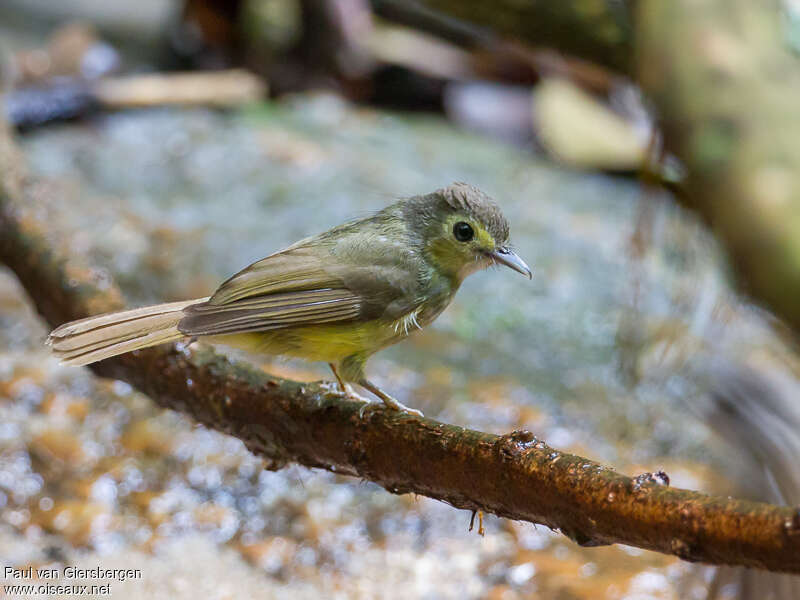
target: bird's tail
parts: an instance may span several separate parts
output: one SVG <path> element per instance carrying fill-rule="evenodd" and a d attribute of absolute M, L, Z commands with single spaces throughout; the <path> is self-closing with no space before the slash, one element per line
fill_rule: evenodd
<path fill-rule="evenodd" d="M 190 305 L 206 301 L 207 297 L 188 301 L 161 304 L 91 317 L 63 324 L 50 333 L 46 342 L 63 364 L 74 365 L 85 365 L 131 351 L 181 339 L 184 335 L 176 328 L 184 315 L 183 310 Z"/>

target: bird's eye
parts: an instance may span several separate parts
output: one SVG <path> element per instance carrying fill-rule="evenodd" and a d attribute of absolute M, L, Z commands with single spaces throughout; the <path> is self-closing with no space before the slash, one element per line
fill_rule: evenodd
<path fill-rule="evenodd" d="M 458 222 L 454 225 L 453 232 L 454 236 L 458 241 L 463 242 L 467 242 L 473 239 L 474 235 L 474 231 L 471 225 L 465 222 Z"/>

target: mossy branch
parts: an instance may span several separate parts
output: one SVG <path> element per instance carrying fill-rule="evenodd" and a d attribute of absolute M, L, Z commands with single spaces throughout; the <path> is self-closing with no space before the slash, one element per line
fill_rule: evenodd
<path fill-rule="evenodd" d="M 93 365 L 95 374 L 127 381 L 162 406 L 185 413 L 205 425 L 241 439 L 251 451 L 270 460 L 275 467 L 292 461 L 373 481 L 393 493 L 415 493 L 443 501 L 457 507 L 550 526 L 585 546 L 622 543 L 707 563 L 739 565 L 800 574 L 800 514 L 797 509 L 733 499 L 706 496 L 696 492 L 670 488 L 664 474 L 645 474 L 632 479 L 587 459 L 555 450 L 525 430 L 499 436 L 378 409 L 359 417 L 360 404 L 329 395 L 323 387 L 278 379 L 254 368 L 235 365 L 209 351 L 189 352 L 170 346 L 131 353 Z M 119 291 L 95 287 L 90 269 L 82 269 L 50 247 L 47 228 L 53 224 L 37 222 L 26 215 L 37 200 L 7 130 L 0 127 L 0 260 L 14 270 L 40 313 L 50 326 L 121 306 Z"/>

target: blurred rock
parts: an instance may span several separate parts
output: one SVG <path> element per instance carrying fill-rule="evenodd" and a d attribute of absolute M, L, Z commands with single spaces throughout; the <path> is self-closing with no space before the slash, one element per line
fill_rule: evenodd
<path fill-rule="evenodd" d="M 60 26 L 54 30 L 45 46 L 36 49 L 20 51 L 13 55 L 11 65 L 12 72 L 6 83 L 13 87 L 24 87 L 41 84 L 58 77 L 90 80 L 113 73 L 119 68 L 121 60 L 119 55 L 113 47 L 101 38 L 97 30 L 89 22 L 75 21 Z"/>
<path fill-rule="evenodd" d="M 560 79 L 545 79 L 536 87 L 533 105 L 533 118 L 538 136 L 545 149 L 560 161 L 577 168 L 619 171 L 634 171 L 640 168 L 646 156 L 648 139 L 640 133 L 633 124 L 570 82 Z"/>
<path fill-rule="evenodd" d="M 453 121 L 469 130 L 488 135 L 492 137 L 520 144 L 529 143 L 533 136 L 531 112 L 530 108 L 532 93 L 529 87 L 475 81 L 475 82 L 453 82 L 446 87 L 444 98 L 445 112 Z"/>
<path fill-rule="evenodd" d="M 295 552 L 297 551 L 297 543 L 293 540 L 283 537 L 276 536 L 268 538 L 252 543 L 243 543 L 238 545 L 237 548 L 245 559 L 253 565 L 270 573 L 276 574 L 288 563 L 293 561 Z"/>

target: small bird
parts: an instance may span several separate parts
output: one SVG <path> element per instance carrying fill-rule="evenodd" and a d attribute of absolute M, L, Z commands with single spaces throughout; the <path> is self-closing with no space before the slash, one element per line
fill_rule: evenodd
<path fill-rule="evenodd" d="M 401 200 L 369 217 L 345 223 L 321 234 L 300 241 L 253 264 L 226 280 L 210 297 L 158 305 L 95 316 L 61 325 L 46 340 L 63 364 L 85 365 L 124 353 L 174 341 L 201 339 L 257 353 L 288 356 L 329 363 L 343 396 L 357 397 L 347 384 L 354 383 L 377 395 L 389 408 L 422 416 L 422 412 L 406 407 L 366 378 L 365 361 L 373 354 L 431 323 L 450 303 L 463 280 L 472 273 L 493 265 L 504 265 L 531 278 L 530 267 L 508 247 L 509 225 L 496 203 L 473 185 L 457 183 L 429 194 Z"/>

